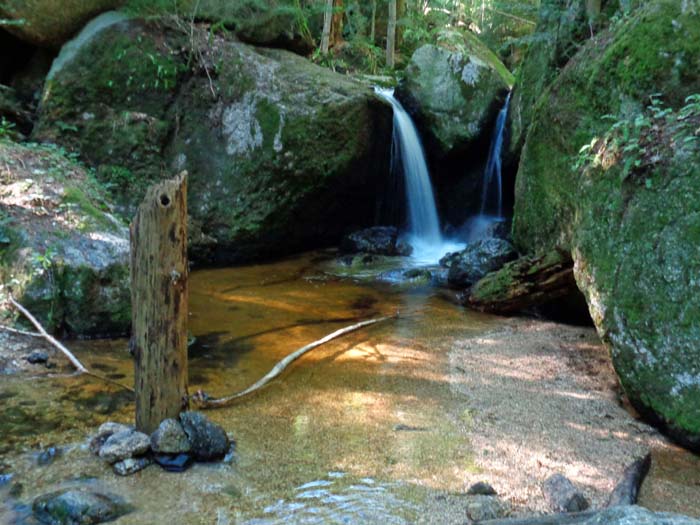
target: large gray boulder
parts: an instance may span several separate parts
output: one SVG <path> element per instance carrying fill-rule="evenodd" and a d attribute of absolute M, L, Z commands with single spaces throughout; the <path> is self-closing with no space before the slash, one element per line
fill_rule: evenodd
<path fill-rule="evenodd" d="M 189 173 L 189 204 L 193 258 L 231 262 L 281 254 L 338 241 L 349 227 L 369 226 L 374 217 L 374 199 L 388 170 L 392 108 L 376 97 L 370 88 L 283 50 L 255 48 L 196 27 L 192 37 L 145 22 L 135 20 L 113 24 L 93 36 L 60 68 L 54 70 L 45 90 L 35 139 L 54 141 L 76 152 L 97 169 L 98 177 L 111 188 L 124 215 L 131 215 L 149 183 L 186 168 Z"/>
<path fill-rule="evenodd" d="M 130 324 L 129 259 L 128 231 L 124 223 L 111 214 L 102 189 L 91 178 L 84 168 L 55 149 L 21 145 L 0 139 L 0 156 L 11 169 L 4 171 L 0 184 L 0 282 L 5 285 L 0 292 L 0 301 L 9 290 L 49 329 L 64 331 L 71 335 L 114 335 L 128 332 Z"/>
<path fill-rule="evenodd" d="M 464 150 L 475 140 L 484 134 L 504 101 L 506 93 L 513 83 L 513 77 L 497 56 L 473 35 L 468 34 L 462 45 L 452 49 L 448 49 L 430 44 L 422 46 L 415 51 L 406 70 L 406 79 L 397 92 L 397 96 L 422 125 L 422 130 L 428 132 L 428 142 L 436 148 L 435 156 L 442 157 Z"/>

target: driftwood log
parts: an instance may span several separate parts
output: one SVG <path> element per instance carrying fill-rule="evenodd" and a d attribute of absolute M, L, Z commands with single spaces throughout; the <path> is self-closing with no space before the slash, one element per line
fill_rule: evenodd
<path fill-rule="evenodd" d="M 526 256 L 506 264 L 502 269 L 487 275 L 473 286 L 465 300 L 466 305 L 480 311 L 503 314 L 509 314 L 531 307 L 540 305 L 564 296 L 576 289 L 573 271 L 573 263 L 570 255 L 557 251 L 553 251 L 541 256 Z"/>
<path fill-rule="evenodd" d="M 187 173 L 183 172 L 173 179 L 150 187 L 131 226 L 131 279 L 132 335 L 130 346 L 135 362 L 136 426 L 141 431 L 150 435 L 163 419 L 177 417 L 187 402 L 187 327 L 188 305 L 187 220 Z"/>

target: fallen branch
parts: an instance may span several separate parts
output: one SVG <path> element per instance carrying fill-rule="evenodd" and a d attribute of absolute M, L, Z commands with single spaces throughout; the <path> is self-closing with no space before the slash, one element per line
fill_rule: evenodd
<path fill-rule="evenodd" d="M 88 369 L 62 344 L 47 332 L 34 316 L 11 296 L 8 298 L 12 304 L 36 327 L 40 335 L 43 337 L 65 355 L 77 370 L 82 373 L 87 373 Z"/>
<path fill-rule="evenodd" d="M 133 388 L 113 380 L 90 371 L 61 343 L 47 332 L 44 328 L 34 316 L 10 295 L 9 299 L 13 306 L 27 318 L 38 330 L 38 334 L 27 333 L 30 335 L 34 335 L 42 337 L 66 356 L 79 373 L 88 375 L 118 386 L 127 390 L 134 392 Z"/>
<path fill-rule="evenodd" d="M 30 336 L 33 337 L 43 337 L 43 335 L 39 333 L 26 331 L 17 329 L 4 325 L 0 325 L 0 329 L 8 332 L 20 335 Z"/>
<path fill-rule="evenodd" d="M 623 505 L 633 505 L 637 503 L 639 492 L 643 482 L 650 469 L 651 463 L 651 454 L 647 453 L 644 457 L 636 460 L 625 469 L 621 478 L 613 490 L 605 507 L 611 507 Z"/>
<path fill-rule="evenodd" d="M 276 364 L 268 374 L 246 389 L 232 395 L 221 398 L 211 398 L 200 390 L 190 397 L 194 404 L 203 409 L 212 408 L 218 408 L 228 406 L 237 400 L 258 390 L 267 384 L 282 373 L 290 364 L 306 353 L 332 340 L 359 329 L 388 320 L 398 318 L 398 313 L 393 316 L 387 316 L 358 323 L 338 330 L 293 352 Z"/>

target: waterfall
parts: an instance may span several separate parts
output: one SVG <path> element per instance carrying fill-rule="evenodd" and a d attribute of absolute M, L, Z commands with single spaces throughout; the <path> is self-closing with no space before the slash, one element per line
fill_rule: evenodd
<path fill-rule="evenodd" d="M 489 155 L 484 173 L 480 215 L 485 216 L 488 211 L 495 211 L 497 220 L 503 218 L 503 196 L 501 164 L 501 154 L 506 123 L 509 107 L 512 92 L 509 92 L 504 105 L 498 115 L 489 151 Z M 493 198 L 490 202 L 490 197 Z"/>
<path fill-rule="evenodd" d="M 393 111 L 392 170 L 401 165 L 405 181 L 408 210 L 409 241 L 414 249 L 414 256 L 427 261 L 439 258 L 444 252 L 445 244 L 441 235 L 439 221 L 433 192 L 423 150 L 417 130 L 409 115 L 394 96 L 394 89 L 375 88 L 378 94 L 391 103 Z"/>

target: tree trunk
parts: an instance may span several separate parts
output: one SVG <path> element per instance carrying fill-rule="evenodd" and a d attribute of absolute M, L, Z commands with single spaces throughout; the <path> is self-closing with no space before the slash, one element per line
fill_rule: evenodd
<path fill-rule="evenodd" d="M 399 24 L 398 21 L 402 20 L 406 15 L 406 0 L 396 0 L 396 13 L 397 23 L 395 33 L 395 49 L 400 48 L 403 36 L 403 24 Z"/>
<path fill-rule="evenodd" d="M 131 273 L 132 333 L 131 348 L 135 361 L 136 425 L 139 430 L 151 434 L 163 419 L 177 417 L 187 402 L 187 321 L 188 311 L 187 212 L 187 173 L 183 172 L 175 178 L 150 187 L 131 226 Z"/>
<path fill-rule="evenodd" d="M 397 7 L 396 0 L 389 0 L 389 10 L 388 23 L 387 36 L 386 59 L 387 67 L 394 68 L 396 27 L 396 17 L 397 13 L 396 9 Z"/>
<path fill-rule="evenodd" d="M 335 0 L 332 18 L 330 40 L 330 46 L 335 47 L 342 42 L 343 22 L 344 13 L 343 8 L 343 0 Z"/>
<path fill-rule="evenodd" d="M 376 20 L 377 0 L 372 0 L 372 4 L 370 34 L 370 41 L 374 46 L 375 42 Z"/>
<path fill-rule="evenodd" d="M 332 20 L 333 16 L 333 0 L 326 0 L 326 8 L 324 14 L 324 19 L 321 42 L 321 53 L 324 55 L 328 53 L 329 49 L 331 29 Z"/>

